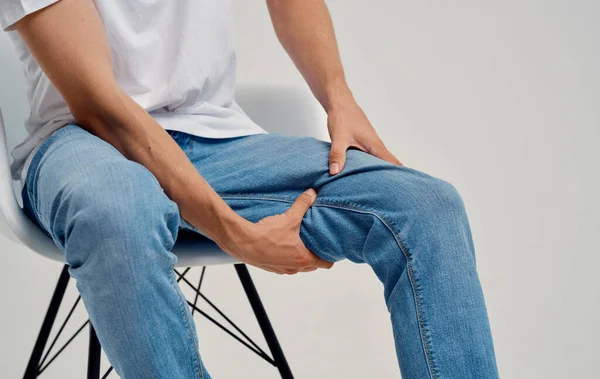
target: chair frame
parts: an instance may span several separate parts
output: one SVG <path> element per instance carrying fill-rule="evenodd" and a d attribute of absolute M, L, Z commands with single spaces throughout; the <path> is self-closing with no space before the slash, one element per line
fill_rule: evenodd
<path fill-rule="evenodd" d="M 203 266 L 198 285 L 194 285 L 185 277 L 192 268 L 188 267 L 181 272 L 175 270 L 178 277 L 177 281 L 186 283 L 195 293 L 193 302 L 188 301 L 193 313 L 197 312 L 206 318 L 260 357 L 278 369 L 282 379 L 293 379 L 293 375 L 249 272 L 245 264 L 238 263 L 234 265 L 238 276 L 272 355 L 268 355 L 258 345 L 207 298 L 200 290 L 207 266 Z M 114 369 L 111 365 L 102 375 L 101 368 L 101 347 L 94 328 L 89 319 L 82 324 L 77 330 L 57 352 L 49 358 L 58 339 L 81 300 L 81 295 L 77 298 L 48 348 L 46 347 L 70 280 L 70 276 L 68 270 L 69 266 L 65 264 L 60 275 L 32 352 L 23 379 L 31 379 L 38 378 L 47 368 L 83 330 L 87 326 L 89 330 L 89 339 L 87 373 L 87 379 L 107 379 Z M 203 298 L 211 307 L 235 329 L 236 333 L 201 310 L 197 305 L 199 297 Z"/>

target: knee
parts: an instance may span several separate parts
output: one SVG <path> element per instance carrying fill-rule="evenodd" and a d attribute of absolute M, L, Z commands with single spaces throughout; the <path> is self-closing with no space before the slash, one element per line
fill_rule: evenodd
<path fill-rule="evenodd" d="M 400 217 L 400 220 L 414 226 L 434 223 L 441 226 L 449 219 L 463 218 L 466 214 L 463 199 L 455 187 L 448 182 L 418 171 L 406 168 L 386 172 L 387 176 L 383 178 L 379 190 L 381 194 L 382 201 L 387 204 L 382 206 L 393 208 L 392 212 Z"/>
<path fill-rule="evenodd" d="M 175 242 L 179 224 L 179 211 L 177 205 L 167 197 L 152 174 L 142 166 L 130 161 L 126 161 L 110 168 L 110 173 L 103 169 L 70 186 L 62 201 L 67 222 L 63 224 L 63 242 L 67 261 L 74 269 L 90 262 L 94 266 L 107 263 L 112 268 L 120 264 L 129 265 L 136 262 L 161 262 L 168 266 L 174 264 L 174 258 L 170 251 Z"/>
<path fill-rule="evenodd" d="M 428 217 L 443 218 L 463 216 L 465 209 L 463 199 L 455 187 L 447 181 L 433 177 L 429 177 L 420 183 L 418 188 L 416 205 L 419 209 L 420 213 Z"/>

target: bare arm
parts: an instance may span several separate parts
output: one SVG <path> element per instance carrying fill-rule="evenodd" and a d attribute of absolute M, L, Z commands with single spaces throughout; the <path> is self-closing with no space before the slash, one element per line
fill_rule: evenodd
<path fill-rule="evenodd" d="M 353 96 L 346 82 L 330 15 L 324 0 L 266 0 L 274 28 L 281 43 L 305 79 L 318 100 L 328 112 L 343 102 L 349 101 Z"/>
<path fill-rule="evenodd" d="M 357 104 L 347 84 L 339 53 L 331 18 L 324 0 L 267 0 L 270 15 L 279 40 L 307 82 L 312 91 L 328 114 L 328 127 L 332 142 L 332 148 L 330 156 L 330 173 L 334 175 L 343 170 L 346 148 L 353 146 L 395 164 L 401 164 L 387 149 L 381 141 L 362 110 Z"/>
<path fill-rule="evenodd" d="M 269 269 L 265 263 L 273 263 L 274 267 L 271 271 L 278 271 L 277 262 L 264 261 L 269 250 L 275 250 L 276 246 L 265 246 L 253 239 L 270 231 L 263 231 L 269 224 L 261 229 L 236 214 L 218 195 L 202 177 L 177 144 L 161 126 L 120 88 L 114 77 L 110 50 L 101 19 L 92 0 L 62 0 L 26 17 L 16 24 L 17 30 L 46 74 L 62 95 L 79 125 L 116 147 L 124 156 L 145 166 L 155 175 L 167 195 L 178 204 L 182 217 L 202 231 L 237 259 Z M 267 252 L 250 251 L 248 246 L 258 246 Z M 304 197 L 307 210 L 314 196 L 308 196 L 309 203 Z"/>
<path fill-rule="evenodd" d="M 25 18 L 16 24 L 17 30 L 44 71 L 62 95 L 79 125 L 116 147 L 124 156 L 145 166 L 155 175 L 167 195 L 178 204 L 184 218 L 216 240 L 225 239 L 223 223 L 233 223 L 238 217 L 204 180 L 172 138 L 150 115 L 121 90 L 114 77 L 110 51 L 102 22 L 92 0 L 63 0 Z"/>

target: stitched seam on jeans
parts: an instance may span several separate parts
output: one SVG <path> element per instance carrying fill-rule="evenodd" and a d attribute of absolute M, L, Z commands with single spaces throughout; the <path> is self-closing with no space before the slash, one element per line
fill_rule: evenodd
<path fill-rule="evenodd" d="M 37 202 L 35 201 L 32 193 L 28 187 L 26 187 L 28 193 L 29 199 L 30 204 L 35 216 L 36 216 L 38 223 L 44 233 L 48 235 L 52 238 L 53 238 L 49 230 L 49 220 L 45 219 L 40 213 L 37 206 Z"/>
<path fill-rule="evenodd" d="M 420 334 L 429 374 L 432 379 L 436 379 L 438 370 L 436 368 L 431 355 L 430 341 L 427 337 L 427 329 L 424 324 L 419 293 L 416 286 L 417 282 L 414 272 L 414 267 L 408 250 L 396 232 L 390 225 L 395 225 L 374 211 L 366 209 L 351 203 L 346 203 L 335 201 L 326 202 L 318 199 L 312 205 L 334 208 L 365 214 L 371 214 L 380 220 L 392 234 L 401 251 L 407 261 L 407 268 L 408 272 L 416 308 Z M 294 203 L 292 199 L 280 196 L 261 196 L 242 194 L 229 194 L 220 196 L 224 199 L 251 200 L 278 201 L 288 203 Z"/>
<path fill-rule="evenodd" d="M 189 319 L 185 311 L 185 301 L 179 291 L 177 282 L 175 280 L 175 276 L 174 271 L 171 267 L 169 270 L 169 274 L 174 291 L 175 290 L 180 303 L 180 310 L 184 320 L 187 326 L 188 336 L 194 352 L 193 357 L 193 363 L 198 373 L 199 378 L 202 379 L 204 378 L 203 371 L 200 362 L 199 357 L 200 353 L 196 347 L 193 330 Z"/>
<path fill-rule="evenodd" d="M 46 138 L 37 149 L 26 174 L 25 179 L 25 187 L 29 196 L 29 200 L 38 222 L 46 234 L 50 235 L 49 228 L 49 221 L 42 217 L 38 209 L 37 199 L 33 195 L 32 190 L 28 184 L 30 175 L 34 175 L 32 182 L 33 186 L 37 186 L 37 177 L 39 169 L 43 159 L 50 148 L 50 144 L 60 134 L 65 132 L 67 126 L 73 125 L 77 126 L 76 124 L 68 123 L 54 131 L 48 136 Z M 31 171 L 35 168 L 35 172 Z"/>
<path fill-rule="evenodd" d="M 35 215 L 39 220 L 40 218 L 40 217 L 35 200 L 31 191 L 29 187 L 26 187 L 26 190 L 29 198 L 29 202 L 33 211 L 34 211 Z"/>
<path fill-rule="evenodd" d="M 179 211 L 178 206 L 175 202 L 176 209 L 172 211 L 168 212 L 168 213 L 165 219 L 165 224 L 168 224 L 175 216 L 179 214 Z M 167 250 L 171 251 L 174 246 L 176 242 L 176 238 L 173 238 L 174 241 L 173 242 L 171 245 L 170 249 Z M 173 201 L 171 200 L 169 199 L 169 201 Z"/>
<path fill-rule="evenodd" d="M 365 206 L 346 201 L 332 200 L 328 200 L 322 197 L 318 197 L 315 201 L 314 205 L 331 206 L 338 207 L 345 210 L 354 211 L 361 213 L 371 213 L 383 221 L 389 225 L 396 227 L 396 224 L 392 221 L 379 214 L 377 210 L 366 207 Z M 288 196 L 259 195 L 231 193 L 219 193 L 220 197 L 224 198 L 227 197 L 237 199 L 250 199 L 278 201 L 289 203 L 293 203 L 296 199 Z M 402 245 L 403 253 L 409 256 L 411 255 L 402 243 L 399 241 Z M 395 233 L 391 227 L 393 233 Z"/>

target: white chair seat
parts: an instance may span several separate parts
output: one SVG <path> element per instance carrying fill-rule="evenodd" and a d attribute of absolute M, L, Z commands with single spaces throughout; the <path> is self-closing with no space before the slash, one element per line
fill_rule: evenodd
<path fill-rule="evenodd" d="M 172 251 L 178 258 L 177 267 L 186 267 L 209 266 L 240 263 L 222 250 L 212 241 L 203 237 L 197 239 L 179 239 L 174 247 Z M 64 255 L 57 247 L 53 241 L 32 222 L 31 222 L 24 213 L 23 215 L 27 220 L 39 233 L 29 235 L 27 246 L 36 252 L 50 259 L 65 264 Z"/>
<path fill-rule="evenodd" d="M 320 138 L 326 138 L 325 122 L 317 104 L 308 90 L 284 85 L 246 84 L 240 86 L 236 94 L 236 100 L 248 115 L 257 123 L 268 131 L 285 134 L 308 135 Z M 64 256 L 51 239 L 33 222 L 25 214 L 19 205 L 12 186 L 8 157 L 9 152 L 1 110 L 0 111 L 0 209 L 10 229 L 7 233 L 3 233 L 5 237 L 20 245 L 24 245 L 41 255 L 53 260 L 64 263 Z M 205 238 L 196 239 L 178 239 L 173 251 L 178 257 L 177 267 L 207 266 L 238 263 L 235 259 L 223 251 L 213 242 Z M 21 124 L 12 127 L 22 128 Z"/>

